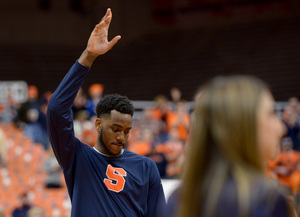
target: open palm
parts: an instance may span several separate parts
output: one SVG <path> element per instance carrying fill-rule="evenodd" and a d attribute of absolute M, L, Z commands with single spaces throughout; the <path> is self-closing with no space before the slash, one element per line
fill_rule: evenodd
<path fill-rule="evenodd" d="M 88 52 L 96 56 L 101 55 L 105 53 L 111 49 L 118 41 L 121 37 L 119 35 L 115 37 L 110 41 L 108 41 L 108 31 L 109 27 L 112 17 L 112 13 L 110 9 L 107 9 L 107 11 L 105 15 L 98 24 L 97 24 L 92 32 L 88 41 L 87 48 Z"/>

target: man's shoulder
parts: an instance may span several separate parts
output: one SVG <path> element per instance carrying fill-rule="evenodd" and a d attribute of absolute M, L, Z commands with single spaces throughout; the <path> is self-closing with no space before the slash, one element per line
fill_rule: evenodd
<path fill-rule="evenodd" d="M 126 149 L 124 149 L 124 159 L 125 157 L 127 161 L 131 161 L 142 162 L 150 166 L 155 165 L 155 162 L 151 159 L 145 156 L 140 155 L 130 151 Z"/>
<path fill-rule="evenodd" d="M 124 156 L 128 157 L 129 158 L 134 158 L 142 160 L 147 160 L 145 161 L 152 160 L 147 157 L 142 155 L 140 155 L 138 154 L 133 152 L 126 149 L 124 149 Z"/>

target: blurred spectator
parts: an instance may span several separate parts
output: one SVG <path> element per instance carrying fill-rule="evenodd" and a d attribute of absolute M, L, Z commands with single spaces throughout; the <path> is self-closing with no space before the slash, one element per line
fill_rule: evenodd
<path fill-rule="evenodd" d="M 83 92 L 82 88 L 80 88 L 77 94 L 72 107 L 73 116 L 74 120 L 76 116 L 79 111 L 83 110 L 87 110 L 85 106 L 86 102 L 86 96 Z"/>
<path fill-rule="evenodd" d="M 15 119 L 17 115 L 17 110 L 19 109 L 20 105 L 19 103 L 15 102 L 10 93 L 8 93 L 7 99 L 4 101 L 0 102 L 0 122 L 9 123 L 13 122 Z"/>
<path fill-rule="evenodd" d="M 139 132 L 146 130 L 144 129 L 148 129 L 152 132 L 153 138 L 154 143 L 161 143 L 162 140 L 161 137 L 165 137 L 164 132 L 165 134 L 165 124 L 159 119 L 154 119 L 152 115 L 152 109 L 146 108 L 143 111 L 141 118 L 135 121 L 134 124 L 134 129 L 138 128 L 139 130 Z M 134 137 L 134 136 L 131 132 L 131 136 L 129 137 Z"/>
<path fill-rule="evenodd" d="M 19 205 L 13 210 L 12 217 L 27 217 L 27 214 L 29 210 L 32 206 L 29 198 L 27 193 L 23 193 L 19 195 Z"/>
<path fill-rule="evenodd" d="M 154 98 L 155 106 L 152 110 L 152 115 L 154 119 L 159 119 L 163 121 L 163 122 L 167 122 L 166 121 L 167 116 L 170 111 L 170 109 L 168 103 L 168 98 L 163 95 L 158 95 Z"/>
<path fill-rule="evenodd" d="M 188 136 L 189 131 L 190 127 L 190 117 L 187 110 L 187 105 L 185 101 L 181 101 L 177 103 L 176 110 L 175 112 L 170 112 L 167 117 L 167 123 L 168 129 L 177 128 L 179 135 L 179 137 L 178 137 L 181 141 L 185 142 Z"/>
<path fill-rule="evenodd" d="M 46 188 L 58 188 L 62 187 L 62 183 L 61 174 L 62 172 L 60 167 L 56 159 L 52 148 L 50 147 L 48 151 L 49 155 L 45 161 L 43 167 L 43 172 L 44 170 L 47 174 L 47 176 L 44 183 Z"/>
<path fill-rule="evenodd" d="M 174 87 L 170 89 L 170 92 L 172 104 L 172 110 L 175 111 L 177 106 L 177 103 L 181 101 L 182 94 L 180 90 L 176 87 Z"/>
<path fill-rule="evenodd" d="M 299 102 L 297 97 L 292 97 L 288 99 L 288 105 L 291 109 L 293 113 L 297 114 L 298 110 L 298 108 Z"/>
<path fill-rule="evenodd" d="M 45 217 L 45 212 L 42 208 L 35 206 L 31 208 L 30 209 L 27 214 L 27 217 Z"/>
<path fill-rule="evenodd" d="M 291 97 L 290 99 L 289 97 L 288 104 L 288 105 L 291 109 L 294 114 L 295 114 L 295 118 L 297 119 L 298 126 L 300 126 L 300 103 L 297 97 Z M 298 139 L 300 139 L 300 136 L 298 132 Z"/>
<path fill-rule="evenodd" d="M 3 166 L 5 167 L 6 165 L 6 158 L 7 154 L 6 145 L 6 139 L 4 131 L 0 128 L 0 167 Z"/>
<path fill-rule="evenodd" d="M 75 136 L 83 142 L 92 147 L 95 145 L 98 137 L 98 134 L 94 126 L 94 122 L 93 122 L 87 118 L 89 118 L 89 112 L 85 110 L 82 110 L 77 112 L 74 122 L 74 126 Z"/>
<path fill-rule="evenodd" d="M 161 120 L 164 125 L 166 126 L 167 124 L 167 118 L 169 114 L 171 111 L 170 107 L 169 109 L 168 101 L 167 97 L 163 95 L 158 95 L 154 98 L 155 104 L 154 108 L 152 108 L 152 115 L 153 119 L 160 120 Z M 161 136 L 162 142 L 167 140 L 167 131 L 166 131 L 161 134 Z"/>
<path fill-rule="evenodd" d="M 87 110 L 79 110 L 74 118 L 74 126 L 75 136 L 79 139 L 81 140 L 83 137 L 83 133 L 85 127 L 86 129 L 86 125 L 90 125 L 91 124 L 88 118 L 89 118 L 89 114 Z"/>
<path fill-rule="evenodd" d="M 276 159 L 270 162 L 269 164 L 271 171 L 276 174 L 275 175 L 280 183 L 288 187 L 293 190 L 294 193 L 298 192 L 300 179 L 294 176 L 295 172 L 297 172 L 297 175 L 299 177 L 299 173 L 297 171 L 297 168 L 300 162 L 300 152 L 293 150 L 293 145 L 292 140 L 290 137 L 286 137 L 282 139 L 281 146 L 281 150 L 279 154 L 276 158 Z"/>
<path fill-rule="evenodd" d="M 153 142 L 153 135 L 150 129 L 143 129 L 141 132 L 140 136 L 137 140 L 132 142 L 128 144 L 128 150 L 138 154 L 141 155 L 145 156 L 150 153 L 152 148 Z"/>
<path fill-rule="evenodd" d="M 101 99 L 103 95 L 103 92 L 104 88 L 102 84 L 96 83 L 94 84 L 92 84 L 89 88 L 89 99 L 87 100 L 86 105 L 85 105 L 90 115 L 90 117 L 96 115 L 95 109 L 97 104 Z"/>
<path fill-rule="evenodd" d="M 83 138 L 82 142 L 91 147 L 94 147 L 96 143 L 98 138 L 98 134 L 96 130 L 91 128 L 89 129 L 85 129 L 83 132 Z"/>
<path fill-rule="evenodd" d="M 181 140 L 179 140 L 179 134 L 177 128 L 172 128 L 169 132 L 169 140 L 163 143 L 163 144 L 158 145 L 157 144 L 155 148 L 157 152 L 162 153 L 164 154 L 167 160 L 167 168 L 166 172 L 168 177 L 177 177 L 180 175 L 184 154 L 184 149 L 183 144 Z"/>
<path fill-rule="evenodd" d="M 75 136 L 81 140 L 84 143 L 90 146 L 91 147 L 93 147 L 96 143 L 98 136 L 97 132 L 94 127 L 94 119 L 96 118 L 95 113 L 95 107 L 96 105 L 99 101 L 101 97 L 99 96 L 102 96 L 103 86 L 99 84 L 93 84 L 89 89 L 89 93 L 91 97 L 89 100 L 83 92 L 81 88 L 78 92 L 73 105 L 72 109 L 74 120 L 74 126 Z"/>
<path fill-rule="evenodd" d="M 31 116 L 28 114 L 30 109 L 32 114 L 36 109 L 36 112 L 38 115 L 39 111 L 38 94 L 38 90 L 36 86 L 30 85 L 28 88 L 28 100 L 20 106 L 16 119 L 16 123 L 19 128 L 24 129 L 26 124 L 33 121 L 31 119 Z M 36 119 L 35 121 L 37 120 L 37 116 L 35 119 Z"/>
<path fill-rule="evenodd" d="M 24 130 L 26 136 L 30 138 L 35 143 L 41 143 L 46 150 L 49 146 L 49 141 L 47 131 L 46 122 L 45 109 L 47 106 L 47 102 L 43 102 L 42 108 L 43 110 L 42 112 L 41 109 L 38 99 L 38 94 L 39 96 L 38 90 L 36 86 L 30 85 L 28 88 L 28 101 L 22 104 L 19 110 L 15 121 L 17 126 L 22 129 Z"/>
<path fill-rule="evenodd" d="M 284 124 L 286 127 L 286 137 L 290 137 L 292 139 L 293 143 L 293 149 L 299 151 L 300 151 L 300 146 L 299 137 L 299 132 L 300 130 L 298 120 L 298 115 L 291 106 L 287 106 L 282 113 L 282 120 Z"/>

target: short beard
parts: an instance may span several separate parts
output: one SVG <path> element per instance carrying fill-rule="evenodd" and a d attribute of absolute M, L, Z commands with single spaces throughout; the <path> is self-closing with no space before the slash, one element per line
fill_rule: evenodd
<path fill-rule="evenodd" d="M 106 152 L 102 154 L 111 155 L 116 155 L 112 153 L 111 153 L 108 148 L 107 148 L 105 143 L 104 142 L 102 136 L 103 138 L 103 128 L 101 128 L 100 134 L 98 139 L 100 144 L 103 148 L 103 150 Z"/>

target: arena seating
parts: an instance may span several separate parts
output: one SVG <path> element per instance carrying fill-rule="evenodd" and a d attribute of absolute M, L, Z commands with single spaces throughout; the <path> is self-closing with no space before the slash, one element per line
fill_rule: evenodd
<path fill-rule="evenodd" d="M 0 205 L 5 209 L 5 216 L 11 216 L 12 211 L 18 204 L 18 197 L 22 192 L 27 192 L 33 204 L 42 208 L 46 211 L 46 217 L 54 217 L 65 216 L 65 214 L 69 213 L 70 207 L 70 202 L 67 193 L 66 185 L 59 189 L 48 189 L 44 187 L 44 179 L 46 178 L 46 174 L 43 170 L 43 164 L 48 154 L 42 147 L 42 145 L 32 143 L 30 139 L 26 138 L 21 130 L 16 128 L 11 124 L 1 124 L 0 128 L 4 130 L 6 134 L 6 141 L 8 150 L 7 161 L 7 167 L 0 168 L 1 173 L 0 176 Z"/>

